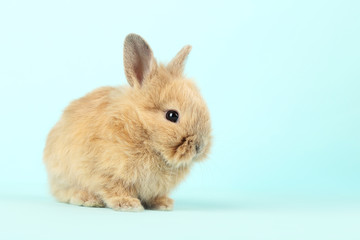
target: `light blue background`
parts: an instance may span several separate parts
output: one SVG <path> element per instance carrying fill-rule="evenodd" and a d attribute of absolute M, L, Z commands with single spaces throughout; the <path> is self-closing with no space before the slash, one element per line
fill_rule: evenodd
<path fill-rule="evenodd" d="M 174 239 L 190 236 L 254 239 L 360 239 L 360 234 L 356 227 L 360 211 L 360 7 L 359 1 L 256 1 L 168 1 L 0 1 L 0 126 L 1 130 L 0 189 L 2 233 L 7 239 L 36 238 L 69 239 L 73 236 L 119 236 L 153 236 L 160 232 Z M 196 166 L 189 177 L 176 191 L 173 196 L 177 202 L 174 213 L 148 212 L 137 214 L 119 213 L 106 209 L 88 209 L 56 203 L 47 193 L 46 174 L 42 161 L 42 152 L 47 134 L 69 102 L 100 86 L 126 84 L 122 62 L 122 46 L 125 36 L 132 32 L 140 34 L 149 42 L 158 61 L 168 62 L 184 44 L 191 44 L 193 48 L 187 63 L 186 74 L 196 80 L 211 111 L 214 133 L 214 146 L 209 160 Z M 84 232 L 76 228 L 77 224 L 89 230 Z"/>

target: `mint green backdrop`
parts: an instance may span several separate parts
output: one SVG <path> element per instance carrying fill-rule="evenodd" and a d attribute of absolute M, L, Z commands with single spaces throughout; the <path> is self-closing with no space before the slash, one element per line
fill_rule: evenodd
<path fill-rule="evenodd" d="M 179 239 L 187 236 L 257 239 L 340 239 L 360 239 L 354 223 L 359 220 L 360 170 L 360 3 L 356 1 L 260 1 L 254 0 L 240 1 L 163 1 L 14 1 L 0 1 L 0 109 L 1 114 L 0 199 L 4 213 L 0 218 L 3 222 L 2 239 L 21 239 L 25 237 L 70 239 L 85 233 L 75 228 L 80 221 L 91 229 L 84 230 L 87 237 L 121 236 L 120 232 L 128 236 L 151 236 L 163 231 L 166 236 Z M 210 158 L 195 167 L 187 180 L 178 187 L 172 196 L 178 201 L 173 213 L 146 212 L 139 214 L 117 213 L 107 209 L 86 209 L 56 203 L 48 194 L 42 154 L 47 133 L 60 117 L 62 111 L 69 102 L 100 86 L 127 84 L 123 71 L 122 58 L 122 46 L 125 36 L 130 32 L 138 33 L 148 41 L 159 61 L 168 62 L 184 44 L 191 44 L 193 49 L 187 61 L 186 75 L 195 79 L 211 111 L 214 134 L 214 144 Z M 337 219 L 347 219 L 347 223 L 328 220 L 334 205 L 339 208 Z M 157 231 L 156 222 L 164 224 L 164 229 Z M 70 232 L 54 233 L 67 226 Z M 127 223 L 126 232 L 120 225 Z M 297 225 L 302 226 L 305 230 L 298 230 Z M 306 212 L 295 210 L 304 207 Z M 329 205 L 328 210 L 319 210 Z"/>

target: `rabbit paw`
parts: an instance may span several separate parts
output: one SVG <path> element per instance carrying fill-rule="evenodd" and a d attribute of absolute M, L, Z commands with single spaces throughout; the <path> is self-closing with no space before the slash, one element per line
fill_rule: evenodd
<path fill-rule="evenodd" d="M 97 196 L 87 192 L 79 190 L 80 191 L 75 191 L 71 197 L 70 196 L 69 203 L 72 204 L 81 206 L 92 207 L 105 207 L 105 205 L 103 201 Z"/>
<path fill-rule="evenodd" d="M 108 199 L 106 202 L 107 206 L 115 210 L 122 211 L 140 211 L 144 210 L 143 206 L 141 204 L 140 200 L 136 198 L 130 197 L 113 197 L 115 198 Z"/>
<path fill-rule="evenodd" d="M 169 211 L 173 209 L 173 203 L 174 203 L 173 199 L 172 199 L 168 197 L 158 197 L 154 199 L 154 200 L 147 204 L 147 207 L 150 209 L 156 210 Z"/>

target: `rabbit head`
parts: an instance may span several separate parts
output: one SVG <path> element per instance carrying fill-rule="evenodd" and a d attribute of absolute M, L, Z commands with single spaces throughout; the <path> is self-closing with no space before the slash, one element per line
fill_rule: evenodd
<path fill-rule="evenodd" d="M 183 75 L 185 61 L 191 50 L 191 46 L 185 46 L 179 52 L 167 65 L 157 64 L 150 47 L 145 40 L 135 34 L 130 34 L 125 38 L 124 49 L 124 67 L 127 80 L 131 87 L 130 93 L 134 110 L 139 120 L 141 128 L 148 138 L 144 143 L 149 145 L 169 165 L 176 168 L 189 165 L 193 162 L 205 159 L 209 151 L 211 143 L 211 125 L 209 112 L 207 106 L 194 82 Z"/>

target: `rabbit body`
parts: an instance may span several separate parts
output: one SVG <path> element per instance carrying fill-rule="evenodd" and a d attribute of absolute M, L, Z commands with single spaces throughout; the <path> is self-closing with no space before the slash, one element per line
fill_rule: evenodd
<path fill-rule="evenodd" d="M 205 158 L 209 151 L 211 139 L 210 132 L 210 120 L 207 108 L 194 83 L 182 76 L 183 63 L 190 49 L 184 48 L 168 66 L 157 65 L 151 50 L 143 39 L 135 34 L 130 34 L 125 41 L 124 58 L 126 76 L 131 87 L 102 87 L 71 103 L 65 110 L 60 120 L 49 133 L 44 152 L 44 161 L 47 169 L 51 192 L 60 201 L 78 205 L 98 207 L 106 206 L 116 210 L 137 211 L 146 208 L 168 210 L 173 208 L 173 200 L 168 197 L 169 192 L 188 174 L 192 164 Z M 168 121 L 165 116 L 170 109 L 175 109 L 181 113 L 178 122 Z"/>

